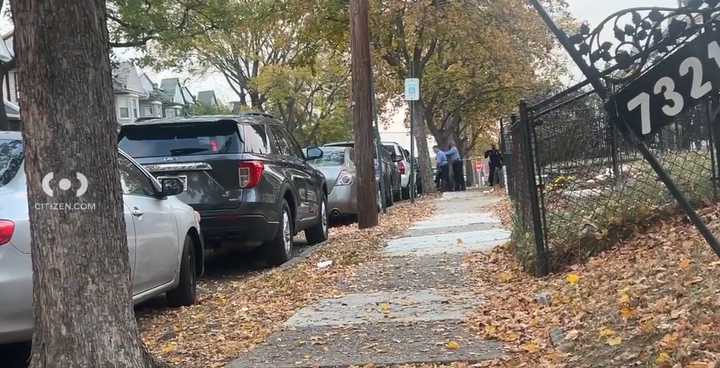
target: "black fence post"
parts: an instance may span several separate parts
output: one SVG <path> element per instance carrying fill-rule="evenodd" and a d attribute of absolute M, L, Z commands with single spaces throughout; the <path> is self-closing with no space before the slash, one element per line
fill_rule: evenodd
<path fill-rule="evenodd" d="M 549 274 L 549 265 L 547 251 L 545 246 L 541 210 L 538 195 L 538 190 L 536 178 L 532 134 L 532 122 L 530 118 L 527 103 L 522 100 L 519 107 L 520 113 L 520 124 L 522 124 L 523 140 L 523 144 L 526 152 L 525 157 L 526 162 L 528 191 L 532 215 L 534 238 L 536 249 L 536 274 L 539 276 L 545 276 Z"/>

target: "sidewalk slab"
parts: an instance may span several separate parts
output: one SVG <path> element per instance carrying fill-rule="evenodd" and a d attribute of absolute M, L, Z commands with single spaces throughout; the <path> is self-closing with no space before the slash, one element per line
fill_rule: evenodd
<path fill-rule="evenodd" d="M 411 235 L 413 230 L 419 230 L 437 228 L 442 228 L 473 225 L 486 224 L 501 226 L 500 220 L 492 214 L 481 212 L 469 212 L 465 213 L 456 213 L 438 214 L 429 219 L 416 224 L 411 228 L 410 233 Z"/>
<path fill-rule="evenodd" d="M 360 367 L 371 364 L 378 366 L 389 366 L 405 364 L 467 362 L 473 363 L 502 357 L 504 353 L 500 343 L 480 340 L 460 322 L 426 322 L 409 324 L 401 323 L 351 325 L 350 327 L 337 327 L 302 328 L 294 330 L 287 330 L 275 335 L 248 355 L 231 363 L 230 368 L 299 368 Z M 457 342 L 461 348 L 455 350 L 447 349 L 447 343 L 451 341 Z"/>
<path fill-rule="evenodd" d="M 439 254 L 454 254 L 459 253 L 482 252 L 491 250 L 497 246 L 503 244 L 509 240 L 511 235 L 508 231 L 501 229 L 492 229 L 470 232 L 454 233 L 402 238 L 390 241 L 384 251 L 385 256 L 423 256 Z"/>
<path fill-rule="evenodd" d="M 434 215 L 429 219 L 416 223 L 404 237 L 389 241 L 380 258 L 359 266 L 352 275 L 338 285 L 339 289 L 347 294 L 338 298 L 321 300 L 298 311 L 285 324 L 282 330 L 272 335 L 267 341 L 230 364 L 230 368 L 251 368 L 352 367 L 369 365 L 388 366 L 408 364 L 465 362 L 474 363 L 502 357 L 504 353 L 502 343 L 483 340 L 465 327 L 465 321 L 484 300 L 473 291 L 473 283 L 466 275 L 462 266 L 465 254 L 488 251 L 508 241 L 511 236 L 493 213 L 491 206 L 502 200 L 498 196 L 477 192 L 460 193 L 446 193 L 437 201 Z M 451 349 L 446 345 L 452 341 L 460 345 L 460 349 Z"/>
<path fill-rule="evenodd" d="M 316 304 L 302 309 L 286 322 L 286 326 L 293 327 L 346 326 L 357 324 L 405 323 L 456 320 L 463 320 L 467 317 L 467 313 L 480 303 L 477 297 L 469 291 L 451 290 L 438 291 L 434 290 L 422 290 L 409 292 L 400 291 L 390 292 L 380 292 L 368 294 L 351 294 L 340 298 L 323 300 Z"/>

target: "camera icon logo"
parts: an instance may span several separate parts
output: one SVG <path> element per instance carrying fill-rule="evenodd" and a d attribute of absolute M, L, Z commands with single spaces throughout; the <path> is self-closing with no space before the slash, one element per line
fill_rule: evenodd
<path fill-rule="evenodd" d="M 83 174 L 78 171 L 75 175 L 76 179 L 79 184 L 79 188 L 75 192 L 76 197 L 81 197 L 87 192 L 89 183 L 87 177 Z M 43 192 L 50 197 L 54 197 L 55 193 L 50 183 L 54 180 L 54 173 L 50 172 L 44 176 L 41 183 L 42 185 Z M 73 183 L 71 179 L 65 178 L 61 178 L 57 183 L 57 187 L 64 192 L 71 190 L 73 187 Z"/>

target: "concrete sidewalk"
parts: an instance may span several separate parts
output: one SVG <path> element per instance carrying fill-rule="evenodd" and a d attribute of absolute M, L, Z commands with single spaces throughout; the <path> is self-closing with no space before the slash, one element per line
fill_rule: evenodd
<path fill-rule="evenodd" d="M 259 367 L 345 367 L 370 364 L 386 365 L 464 361 L 475 362 L 496 358 L 502 355 L 502 347 L 499 343 L 480 340 L 465 328 L 464 321 L 477 305 L 483 302 L 469 289 L 473 287 L 464 275 L 461 262 L 468 253 L 487 251 L 507 241 L 510 235 L 493 215 L 490 207 L 498 201 L 496 197 L 477 192 L 447 193 L 437 201 L 435 215 L 414 225 L 405 236 L 389 241 L 381 261 L 364 264 L 352 280 L 346 280 L 340 287 L 346 294 L 340 298 L 323 300 L 299 311 L 287 321 L 284 329 L 270 337 L 266 343 L 230 364 L 232 368 Z M 452 341 L 460 346 L 452 350 L 447 344 Z"/>

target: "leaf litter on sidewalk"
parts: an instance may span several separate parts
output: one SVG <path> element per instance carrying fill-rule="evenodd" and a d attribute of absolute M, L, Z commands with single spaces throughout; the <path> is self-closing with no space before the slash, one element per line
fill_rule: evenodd
<path fill-rule="evenodd" d="M 387 240 L 400 235 L 413 223 L 432 214 L 432 202 L 429 198 L 418 201 L 415 205 L 403 204 L 391 208 L 387 215 L 382 216 L 380 226 L 362 231 L 355 225 L 340 227 L 331 229 L 330 240 L 307 259 L 289 268 L 200 281 L 201 296 L 198 305 L 179 309 L 153 310 L 139 314 L 138 323 L 145 343 L 153 354 L 173 365 L 187 367 L 221 367 L 244 352 L 264 341 L 269 335 L 281 328 L 283 323 L 293 315 L 295 311 L 320 299 L 336 296 L 338 292 L 335 287 L 339 281 L 348 279 L 358 264 L 371 260 L 379 253 Z"/>
<path fill-rule="evenodd" d="M 503 359 L 468 366 L 478 367 L 662 367 L 719 368 L 720 361 L 720 263 L 718 258 L 682 215 L 657 222 L 645 231 L 580 265 L 572 266 L 564 272 L 540 279 L 533 277 L 522 271 L 512 252 L 511 245 L 503 246 L 488 254 L 475 254 L 466 258 L 465 267 L 472 276 L 477 293 L 486 299 L 468 323 L 473 330 L 486 339 L 502 341 L 508 346 L 508 355 Z M 720 206 L 702 211 L 716 234 L 720 234 Z M 507 219 L 508 205 L 500 207 L 499 215 Z"/>

